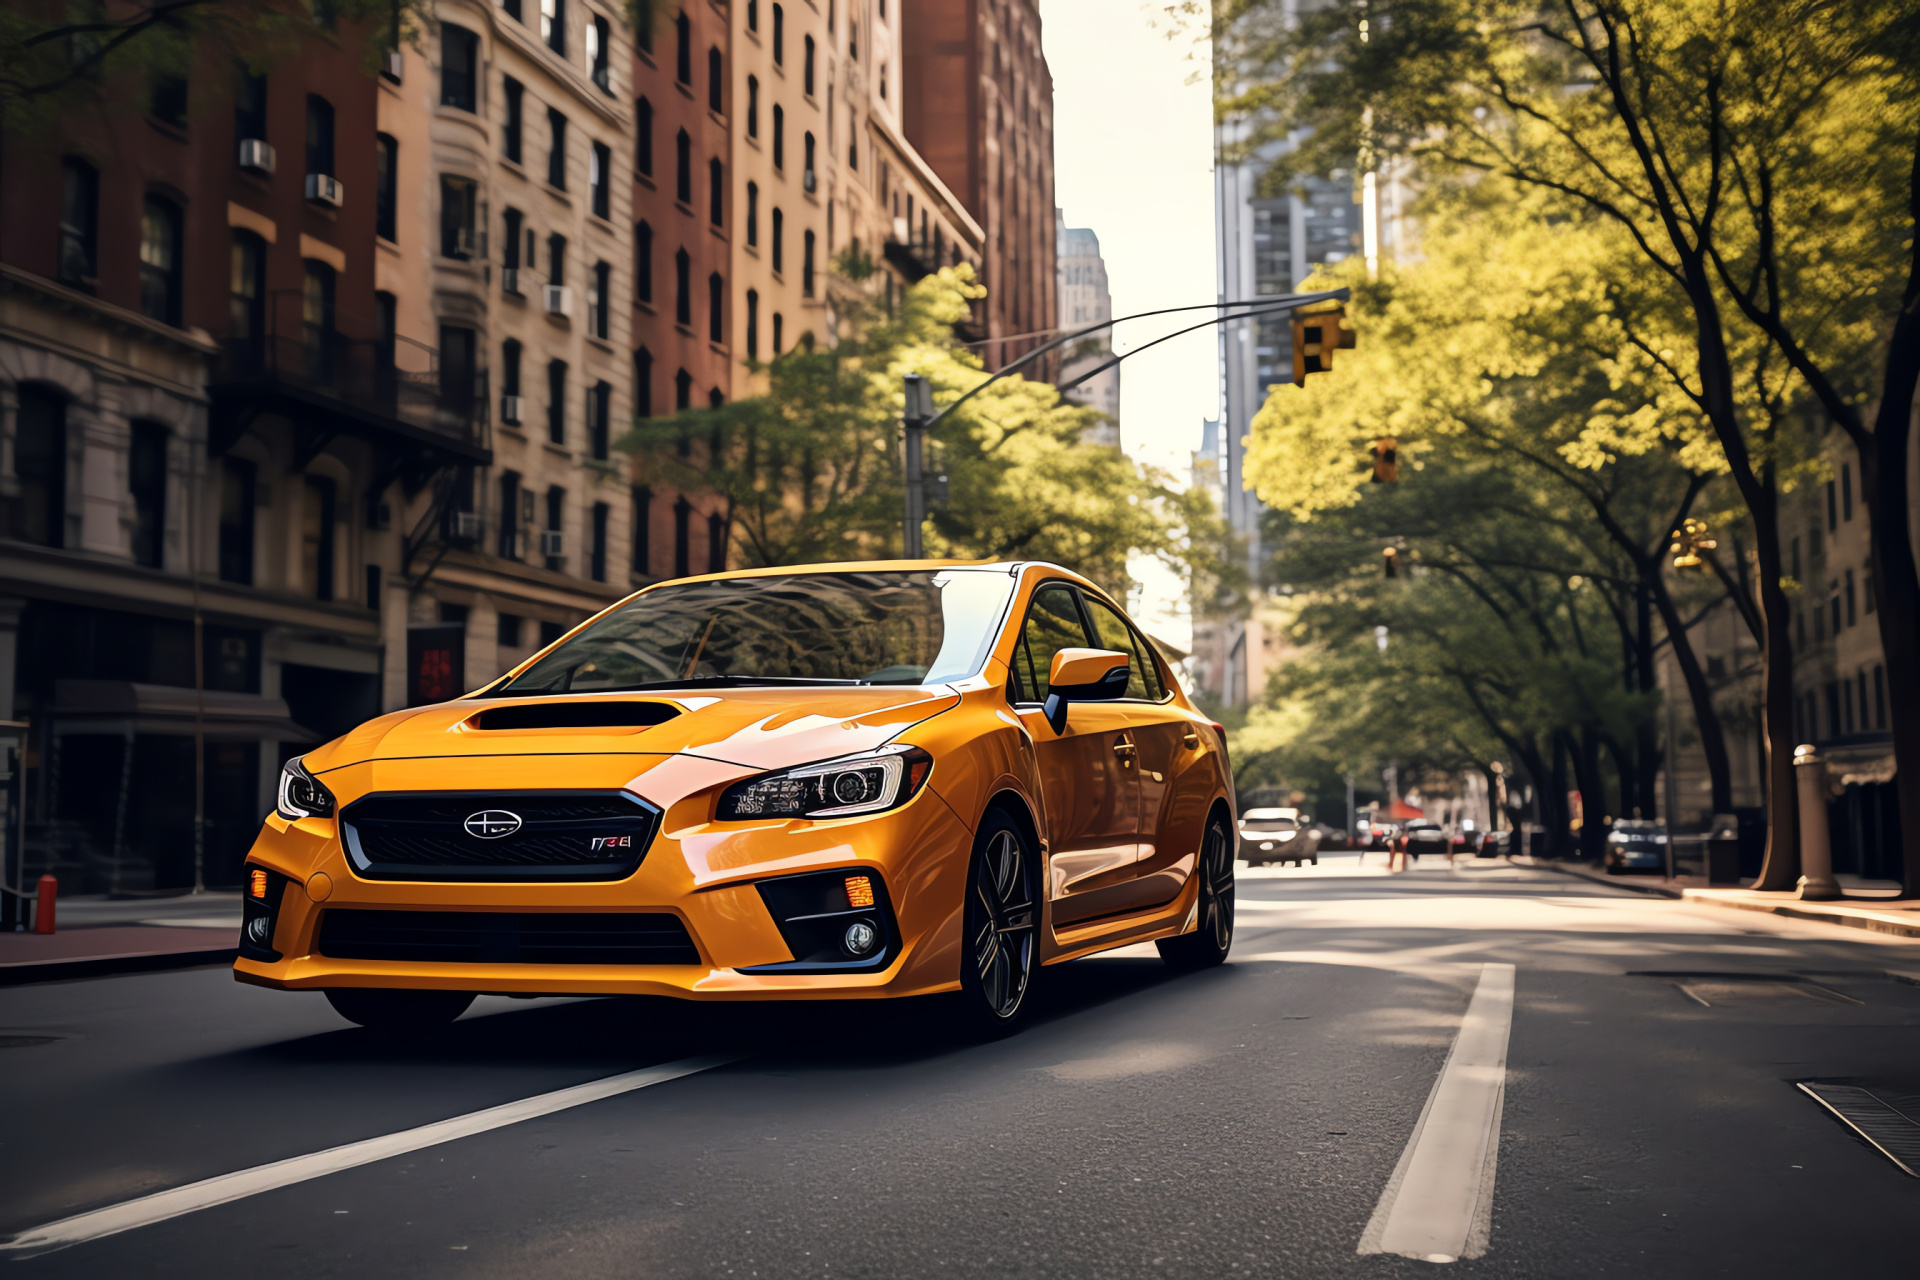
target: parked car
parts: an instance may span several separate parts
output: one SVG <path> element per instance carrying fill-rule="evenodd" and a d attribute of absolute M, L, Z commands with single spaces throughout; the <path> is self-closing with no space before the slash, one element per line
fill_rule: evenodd
<path fill-rule="evenodd" d="M 1480 832 L 1474 850 L 1477 857 L 1492 858 L 1507 856 L 1512 850 L 1512 832 L 1504 830 Z"/>
<path fill-rule="evenodd" d="M 1244 811 L 1239 820 L 1242 855 L 1249 865 L 1317 863 L 1317 853 L 1322 837 L 1320 832 L 1310 825 L 1302 825 L 1297 810 L 1288 808 L 1255 808 Z"/>
<path fill-rule="evenodd" d="M 1642 819 L 1622 819 L 1617 821 L 1606 839 L 1603 866 L 1608 874 L 1618 875 L 1636 873 L 1664 875 L 1666 871 L 1668 838 L 1664 825 L 1654 820 Z"/>
<path fill-rule="evenodd" d="M 1426 819 L 1415 819 L 1405 824 L 1392 847 L 1416 859 L 1424 854 L 1444 856 L 1449 855 L 1454 848 L 1453 837 L 1439 822 Z"/>

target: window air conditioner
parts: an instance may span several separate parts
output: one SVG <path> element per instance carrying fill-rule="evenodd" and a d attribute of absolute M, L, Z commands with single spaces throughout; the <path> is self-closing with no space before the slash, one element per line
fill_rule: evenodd
<path fill-rule="evenodd" d="M 504 293 L 518 296 L 521 292 L 518 277 L 519 267 L 502 267 L 502 288 Z"/>
<path fill-rule="evenodd" d="M 305 181 L 305 198 L 310 201 L 338 207 L 342 206 L 344 201 L 344 189 L 338 179 L 330 175 L 322 174 L 307 174 Z"/>
<path fill-rule="evenodd" d="M 549 529 L 541 532 L 541 551 L 543 556 L 556 558 L 564 555 L 564 539 L 562 531 Z"/>
<path fill-rule="evenodd" d="M 456 540 L 469 542 L 478 540 L 481 533 L 481 518 L 479 513 L 470 511 L 456 511 L 451 514 L 450 525 L 450 535 Z"/>
<path fill-rule="evenodd" d="M 521 396 L 503 393 L 501 400 L 501 407 L 500 411 L 502 422 L 511 425 L 518 425 L 521 420 Z"/>
<path fill-rule="evenodd" d="M 570 318 L 573 310 L 573 287 L 548 284 L 544 289 L 544 306 L 548 314 Z"/>
<path fill-rule="evenodd" d="M 275 170 L 275 149 L 262 139 L 249 138 L 238 141 L 238 163 L 240 167 L 265 175 L 272 175 Z"/>
<path fill-rule="evenodd" d="M 404 60 L 401 52 L 396 49 L 386 51 L 382 54 L 381 73 L 391 82 L 397 84 L 402 83 L 403 79 Z"/>

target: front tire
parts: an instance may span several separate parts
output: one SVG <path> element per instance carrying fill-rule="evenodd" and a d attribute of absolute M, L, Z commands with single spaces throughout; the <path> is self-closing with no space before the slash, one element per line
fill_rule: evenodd
<path fill-rule="evenodd" d="M 969 869 L 963 928 L 964 944 L 961 970 L 962 1000 L 976 1033 L 989 1038 L 1011 1034 L 1026 1018 L 1039 969 L 1040 881 L 1037 852 L 1030 837 L 1012 817 L 998 808 L 987 815 L 977 835 Z"/>
<path fill-rule="evenodd" d="M 1197 926 L 1193 933 L 1157 940 L 1156 946 L 1163 960 L 1171 966 L 1181 969 L 1198 969 L 1220 965 L 1226 960 L 1231 944 L 1234 925 L 1234 880 L 1232 846 L 1224 825 L 1215 817 L 1208 824 L 1196 873 L 1201 878 Z"/>
<path fill-rule="evenodd" d="M 449 1024 L 466 1011 L 475 998 L 475 993 L 431 990 L 364 988 L 326 989 L 326 998 L 338 1014 L 360 1026 L 387 1033 L 423 1032 Z"/>

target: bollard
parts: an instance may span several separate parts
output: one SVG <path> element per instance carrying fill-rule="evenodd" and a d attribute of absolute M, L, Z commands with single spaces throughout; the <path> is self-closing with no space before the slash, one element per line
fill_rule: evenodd
<path fill-rule="evenodd" d="M 39 934 L 52 934 L 56 932 L 56 913 L 57 879 L 48 873 L 39 878 L 36 907 L 34 917 L 34 933 Z"/>
<path fill-rule="evenodd" d="M 1803 873 L 1798 885 L 1798 897 L 1807 900 L 1833 900 L 1845 896 L 1832 875 L 1827 803 L 1827 769 L 1815 746 L 1809 744 L 1797 747 L 1793 756 L 1796 769 L 1800 835 L 1800 857 Z"/>

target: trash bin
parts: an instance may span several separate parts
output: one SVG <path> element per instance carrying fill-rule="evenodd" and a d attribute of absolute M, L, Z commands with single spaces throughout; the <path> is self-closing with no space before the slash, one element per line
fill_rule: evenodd
<path fill-rule="evenodd" d="M 1706 879 L 1710 885 L 1736 885 L 1740 883 L 1740 822 L 1736 814 L 1715 814 L 1706 840 L 1705 869 Z"/>

